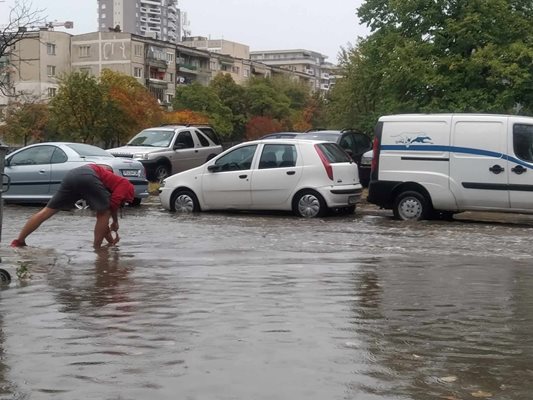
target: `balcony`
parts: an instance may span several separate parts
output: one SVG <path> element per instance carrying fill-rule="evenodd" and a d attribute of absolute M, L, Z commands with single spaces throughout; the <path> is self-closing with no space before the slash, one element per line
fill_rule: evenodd
<path fill-rule="evenodd" d="M 168 62 L 165 60 L 159 59 L 154 57 L 148 56 L 146 60 L 147 65 L 150 66 L 158 68 L 159 70 L 166 71 L 168 67 Z"/>
<path fill-rule="evenodd" d="M 151 5 L 156 6 L 161 6 L 161 1 L 155 0 L 140 0 L 140 3 L 143 4 Z"/>
<path fill-rule="evenodd" d="M 198 68 L 196 65 L 192 64 L 183 63 L 182 65 L 181 62 L 178 66 L 180 72 L 190 73 L 193 74 L 197 74 L 198 72 Z"/>

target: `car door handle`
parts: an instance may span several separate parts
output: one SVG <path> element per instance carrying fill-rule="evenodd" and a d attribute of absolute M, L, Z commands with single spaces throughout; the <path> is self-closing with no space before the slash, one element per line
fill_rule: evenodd
<path fill-rule="evenodd" d="M 295 173 L 295 171 L 287 171 L 286 174 L 289 175 L 294 175 Z"/>
<path fill-rule="evenodd" d="M 41 174 L 45 174 L 46 172 L 46 171 L 42 169 L 38 171 L 40 175 Z"/>
<path fill-rule="evenodd" d="M 499 165 L 497 164 L 489 168 L 489 171 L 493 172 L 495 174 L 500 174 L 500 173 L 505 171 L 505 169 Z"/>
<path fill-rule="evenodd" d="M 511 169 L 514 173 L 515 173 L 519 175 L 523 173 L 527 172 L 527 169 L 520 165 L 518 165 Z"/>
<path fill-rule="evenodd" d="M 239 175 L 239 178 L 242 179 L 246 179 L 247 177 L 247 175 Z"/>

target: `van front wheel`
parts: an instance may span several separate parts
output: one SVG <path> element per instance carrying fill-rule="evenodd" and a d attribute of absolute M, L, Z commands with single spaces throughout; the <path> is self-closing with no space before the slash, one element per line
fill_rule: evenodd
<path fill-rule="evenodd" d="M 430 206 L 428 201 L 425 196 L 415 191 L 406 191 L 399 194 L 394 201 L 394 206 L 393 211 L 395 219 L 405 220 L 403 221 L 412 220 L 416 221 L 426 219 L 430 212 Z"/>

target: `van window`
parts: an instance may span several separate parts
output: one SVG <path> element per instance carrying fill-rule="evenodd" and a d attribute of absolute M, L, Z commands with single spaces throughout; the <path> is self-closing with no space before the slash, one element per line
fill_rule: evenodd
<path fill-rule="evenodd" d="M 513 149 L 516 156 L 521 159 L 528 162 L 533 162 L 533 125 L 519 124 L 515 124 L 513 128 Z"/>

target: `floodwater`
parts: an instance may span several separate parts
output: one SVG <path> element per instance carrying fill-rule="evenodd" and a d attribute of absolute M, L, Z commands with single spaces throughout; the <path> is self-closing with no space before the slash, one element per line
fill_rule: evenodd
<path fill-rule="evenodd" d="M 89 211 L 63 212 L 48 221 L 28 239 L 30 248 L 15 250 L 7 246 L 35 207 L 5 206 L 1 248 L 2 268 L 9 270 L 14 282 L 0 290 L 0 399 L 220 399 L 363 400 L 418 399 L 533 399 L 533 266 L 531 262 L 533 218 L 515 218 L 511 223 L 493 220 L 405 223 L 392 220 L 388 213 L 359 211 L 354 215 L 305 221 L 285 214 L 210 213 L 180 216 L 164 212 L 155 201 L 127 211 L 121 222 L 121 246 L 95 253 L 91 248 L 93 217 Z M 32 278 L 17 280 L 15 269 L 27 266 Z"/>

